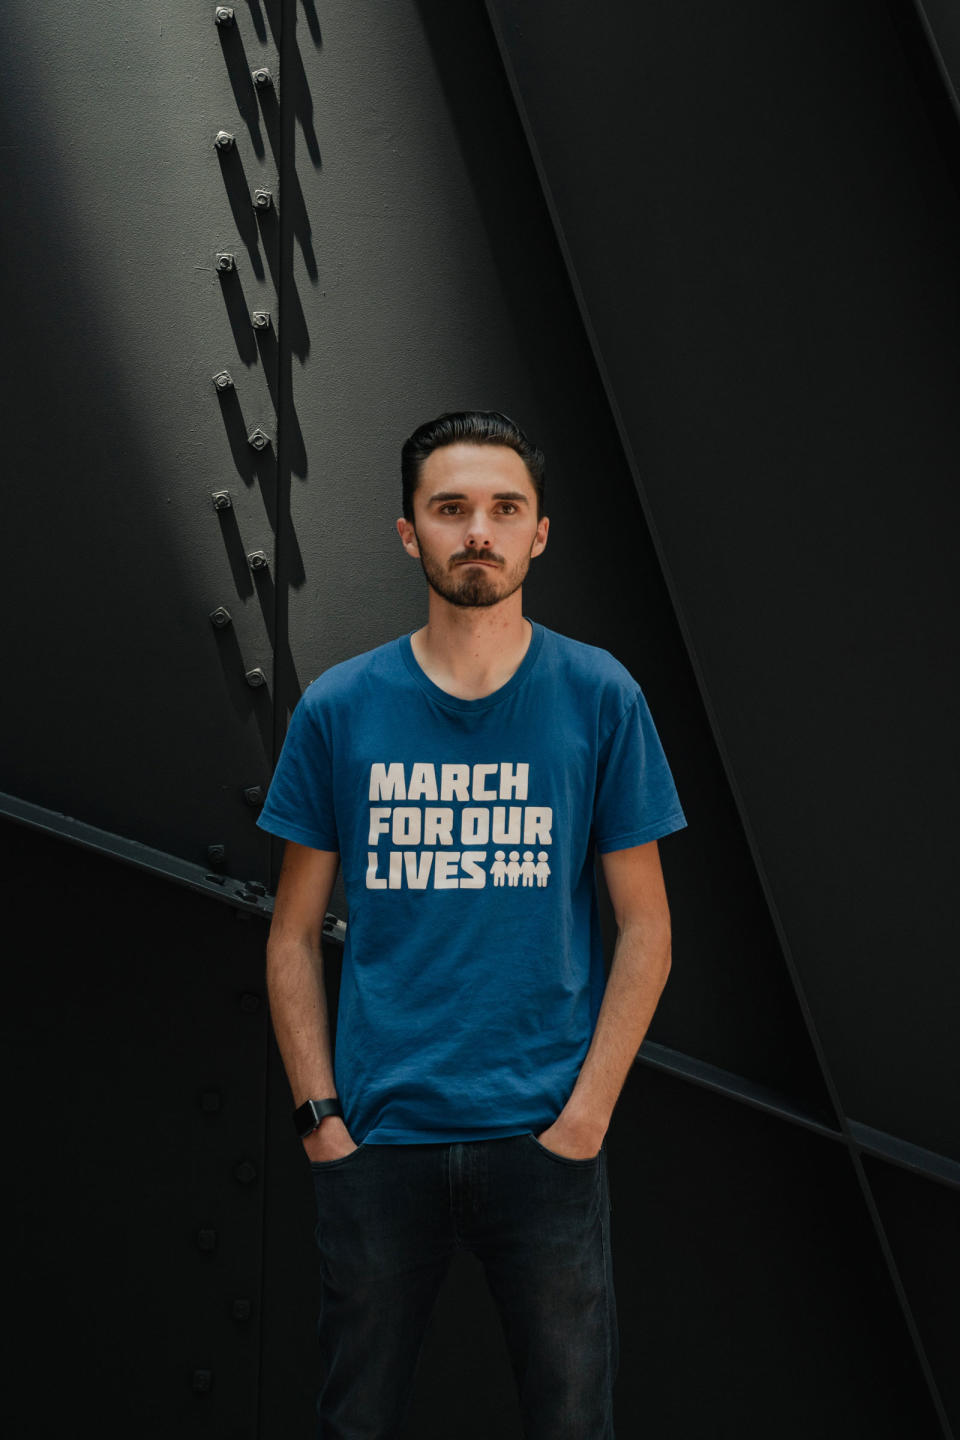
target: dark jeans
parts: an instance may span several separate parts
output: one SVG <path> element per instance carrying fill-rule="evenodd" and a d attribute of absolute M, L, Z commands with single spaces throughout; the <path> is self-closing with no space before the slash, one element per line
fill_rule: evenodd
<path fill-rule="evenodd" d="M 618 1363 L 618 1336 L 612 1272 L 606 1148 L 594 1159 L 570 1160 L 547 1149 L 530 1133 L 507 1138 L 438 1144 L 364 1145 L 339 1160 L 312 1164 L 319 1218 L 316 1233 L 321 1256 L 322 1289 L 319 1328 L 323 1382 L 318 1402 L 320 1440 L 394 1440 L 400 1434 L 426 1324 L 453 1252 L 463 1246 L 479 1258 L 501 1318 L 516 1380 L 526 1440 L 613 1440 L 612 1387 Z"/>

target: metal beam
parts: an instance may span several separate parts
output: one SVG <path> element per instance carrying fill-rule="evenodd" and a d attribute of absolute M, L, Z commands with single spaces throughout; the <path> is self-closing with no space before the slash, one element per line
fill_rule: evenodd
<path fill-rule="evenodd" d="M 259 880 L 245 881 L 195 865 L 179 857 L 96 827 L 63 813 L 53 811 L 0 791 L 0 814 L 41 833 L 47 834 L 101 854 L 230 905 L 241 912 L 260 915 L 267 919 L 272 915 L 274 897 Z M 343 945 L 346 933 L 346 923 L 328 912 L 323 927 L 324 938 Z"/>

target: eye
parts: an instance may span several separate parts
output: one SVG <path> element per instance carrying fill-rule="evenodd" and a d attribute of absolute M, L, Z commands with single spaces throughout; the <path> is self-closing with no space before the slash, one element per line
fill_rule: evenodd
<path fill-rule="evenodd" d="M 438 507 L 438 513 L 442 514 L 457 513 L 461 510 L 460 502 L 445 502 Z M 511 515 L 518 512 L 518 507 L 515 502 L 501 502 L 500 507 L 500 512 Z"/>

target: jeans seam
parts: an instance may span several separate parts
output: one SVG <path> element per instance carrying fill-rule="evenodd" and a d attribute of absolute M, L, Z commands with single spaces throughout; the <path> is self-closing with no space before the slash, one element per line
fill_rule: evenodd
<path fill-rule="evenodd" d="M 607 1228 L 609 1211 L 605 1214 L 605 1193 L 608 1183 L 604 1185 L 603 1165 L 598 1167 L 598 1202 L 600 1218 L 600 1239 L 602 1272 L 604 1279 L 604 1319 L 606 1379 L 605 1390 L 605 1403 L 607 1410 L 607 1427 L 610 1439 L 614 1437 L 613 1426 L 612 1397 L 614 1379 L 613 1370 L 613 1335 L 610 1310 L 611 1304 L 612 1265 L 608 1268 L 608 1257 L 612 1259 L 607 1244 Z"/>

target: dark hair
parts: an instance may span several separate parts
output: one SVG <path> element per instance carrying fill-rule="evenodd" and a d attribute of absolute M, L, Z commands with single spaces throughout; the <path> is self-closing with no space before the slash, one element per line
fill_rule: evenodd
<path fill-rule="evenodd" d="M 527 437 L 516 422 L 501 412 L 476 411 L 444 412 L 446 413 L 419 426 L 403 444 L 401 455 L 402 501 L 403 516 L 412 523 L 414 518 L 413 496 L 419 482 L 422 464 L 435 449 L 457 443 L 501 445 L 514 449 L 525 463 L 537 497 L 537 519 L 541 519 L 545 481 L 545 456 Z"/>

